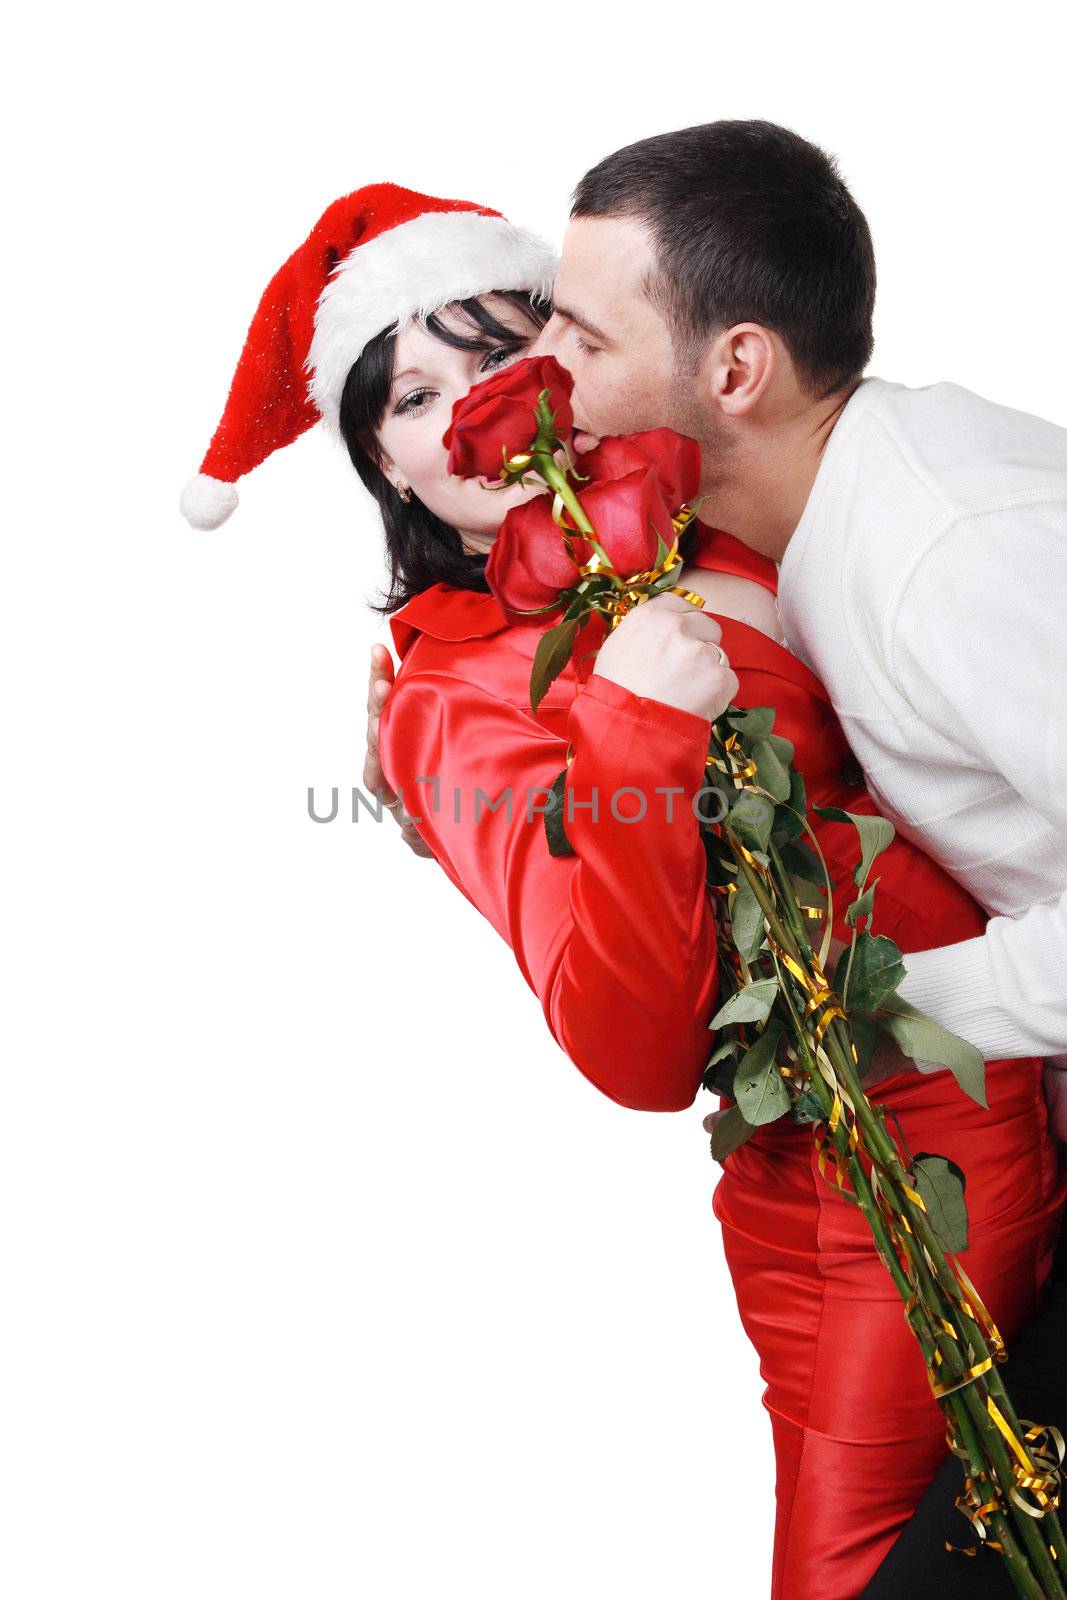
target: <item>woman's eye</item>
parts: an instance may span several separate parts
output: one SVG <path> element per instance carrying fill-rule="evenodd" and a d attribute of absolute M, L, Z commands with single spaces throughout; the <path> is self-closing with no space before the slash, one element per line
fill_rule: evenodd
<path fill-rule="evenodd" d="M 412 392 L 402 398 L 395 408 L 395 415 L 405 415 L 414 414 L 424 410 L 435 391 L 427 389 L 420 389 Z"/>
<path fill-rule="evenodd" d="M 486 354 L 481 364 L 481 370 L 493 370 L 506 364 L 508 360 L 512 359 L 519 355 L 526 345 L 518 346 L 507 345 L 498 347 Z"/>

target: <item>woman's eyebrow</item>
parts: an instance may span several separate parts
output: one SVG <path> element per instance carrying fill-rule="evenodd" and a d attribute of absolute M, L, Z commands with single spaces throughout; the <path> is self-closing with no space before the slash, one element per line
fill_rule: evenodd
<path fill-rule="evenodd" d="M 422 369 L 415 367 L 411 367 L 400 372 L 394 375 L 392 382 L 391 387 L 395 387 L 399 382 L 406 378 L 414 376 L 424 376 Z"/>

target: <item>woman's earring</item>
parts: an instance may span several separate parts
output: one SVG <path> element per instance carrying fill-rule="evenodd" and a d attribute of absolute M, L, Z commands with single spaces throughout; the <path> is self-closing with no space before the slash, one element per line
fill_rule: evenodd
<path fill-rule="evenodd" d="M 404 503 L 410 503 L 412 496 L 412 492 L 409 486 L 398 482 L 395 486 L 399 496 Z"/>

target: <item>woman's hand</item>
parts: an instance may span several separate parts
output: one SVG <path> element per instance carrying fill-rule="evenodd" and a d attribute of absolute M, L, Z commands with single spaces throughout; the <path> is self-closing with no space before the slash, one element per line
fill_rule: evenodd
<path fill-rule="evenodd" d="M 380 795 L 383 803 L 399 826 L 403 839 L 416 855 L 432 858 L 433 852 L 418 833 L 412 822 L 403 820 L 396 796 L 384 777 L 379 758 L 378 732 L 380 717 L 394 680 L 392 658 L 389 651 L 384 645 L 376 644 L 371 647 L 371 665 L 368 692 L 367 744 L 363 774 L 363 789 L 369 795 Z"/>
<path fill-rule="evenodd" d="M 721 627 L 715 618 L 677 595 L 664 593 L 634 606 L 605 640 L 596 657 L 594 672 L 641 696 L 647 697 L 714 721 L 726 708 L 739 690 L 738 679 L 720 652 Z"/>

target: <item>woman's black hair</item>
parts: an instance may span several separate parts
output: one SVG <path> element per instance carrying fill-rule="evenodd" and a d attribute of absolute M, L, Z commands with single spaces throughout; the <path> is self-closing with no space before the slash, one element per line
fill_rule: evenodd
<path fill-rule="evenodd" d="M 340 404 L 339 426 L 352 463 L 377 503 L 385 529 L 390 585 L 383 604 L 370 603 L 372 611 L 389 614 L 417 593 L 438 582 L 489 594 L 484 574 L 488 555 L 464 552 L 458 530 L 435 515 L 414 496 L 405 503 L 382 470 L 375 434 L 386 408 L 394 372 L 396 329 L 385 329 L 370 341 L 348 373 Z M 481 298 L 472 298 L 452 303 L 448 310 L 462 312 L 471 328 L 469 335 L 446 326 L 437 312 L 424 320 L 425 329 L 452 349 L 487 352 L 502 346 L 520 347 L 530 337 L 499 321 Z M 497 295 L 526 314 L 533 329 L 539 329 L 550 316 L 551 306 L 523 291 L 505 291 Z"/>

